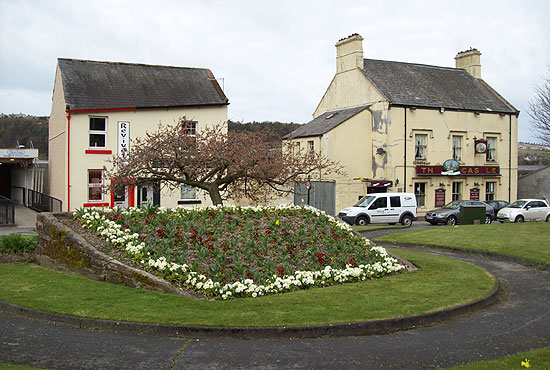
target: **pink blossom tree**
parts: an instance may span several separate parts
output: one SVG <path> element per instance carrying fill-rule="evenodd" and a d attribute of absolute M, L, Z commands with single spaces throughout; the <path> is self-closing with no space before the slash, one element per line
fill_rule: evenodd
<path fill-rule="evenodd" d="M 195 131 L 189 129 L 189 121 L 184 117 L 172 125 L 159 125 L 155 132 L 147 133 L 145 137 L 133 139 L 131 150 L 122 156 L 112 156 L 110 168 L 105 168 L 106 177 L 113 180 L 109 190 L 114 191 L 130 183 L 135 185 L 157 181 L 171 189 L 178 189 L 182 184 L 207 191 L 214 205 L 221 205 L 225 199 L 247 198 L 254 201 L 269 192 L 282 195 L 292 192 L 294 181 L 302 181 L 308 178 L 315 180 L 331 174 L 343 174 L 342 167 L 335 161 L 329 160 L 319 153 L 308 153 L 290 140 L 274 141 L 267 140 L 273 133 L 266 131 L 231 131 L 226 134 L 223 123 Z"/>

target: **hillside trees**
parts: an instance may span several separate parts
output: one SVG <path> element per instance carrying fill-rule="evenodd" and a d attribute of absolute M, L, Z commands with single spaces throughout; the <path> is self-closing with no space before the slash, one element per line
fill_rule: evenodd
<path fill-rule="evenodd" d="M 47 158 L 48 154 L 48 127 L 49 117 L 40 117 L 20 115 L 4 115 L 0 117 L 0 148 L 15 148 L 18 141 L 28 149 L 32 141 L 33 146 L 39 150 L 39 157 L 43 159 Z"/>

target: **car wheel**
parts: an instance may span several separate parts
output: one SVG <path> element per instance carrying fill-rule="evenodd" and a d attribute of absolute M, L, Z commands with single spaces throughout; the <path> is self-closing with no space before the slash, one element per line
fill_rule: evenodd
<path fill-rule="evenodd" d="M 491 215 L 486 215 L 485 220 L 485 224 L 490 224 L 492 223 L 492 219 Z"/>
<path fill-rule="evenodd" d="M 368 218 L 364 216 L 361 216 L 356 219 L 356 225 L 360 226 L 364 226 L 368 225 Z"/>
<path fill-rule="evenodd" d="M 545 221 L 548 222 L 550 222 L 550 215 L 547 216 Z"/>
<path fill-rule="evenodd" d="M 524 221 L 524 217 L 520 215 L 518 216 L 517 216 L 514 222 L 519 223 L 525 222 Z"/>
<path fill-rule="evenodd" d="M 447 224 L 455 225 L 457 224 L 457 220 L 456 216 L 449 216 L 447 219 Z"/>
<path fill-rule="evenodd" d="M 410 227 L 411 226 L 413 221 L 411 216 L 410 215 L 406 215 L 402 217 L 401 222 L 402 225 Z"/>

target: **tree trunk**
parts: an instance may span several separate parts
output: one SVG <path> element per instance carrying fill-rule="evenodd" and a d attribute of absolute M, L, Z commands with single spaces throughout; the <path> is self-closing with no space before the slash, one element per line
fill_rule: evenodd
<path fill-rule="evenodd" d="M 209 195 L 214 206 L 215 205 L 223 205 L 223 203 L 219 189 L 216 185 L 211 185 L 208 190 Z"/>

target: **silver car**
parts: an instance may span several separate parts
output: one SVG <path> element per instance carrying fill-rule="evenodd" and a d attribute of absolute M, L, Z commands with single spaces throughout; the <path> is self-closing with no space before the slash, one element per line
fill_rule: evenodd
<path fill-rule="evenodd" d="M 497 216 L 497 220 L 501 222 L 507 220 L 510 222 L 539 221 L 543 221 L 550 222 L 550 207 L 547 201 L 540 199 L 521 199 L 514 202 L 508 206 L 498 211 Z"/>

